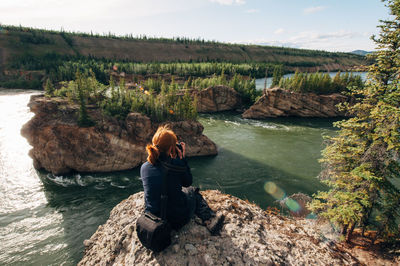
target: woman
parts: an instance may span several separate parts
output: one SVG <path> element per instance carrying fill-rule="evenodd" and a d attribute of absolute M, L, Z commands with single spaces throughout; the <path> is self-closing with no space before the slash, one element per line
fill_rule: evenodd
<path fill-rule="evenodd" d="M 148 154 L 147 161 L 142 166 L 140 172 L 145 195 L 145 211 L 160 216 L 161 208 L 161 197 L 163 174 L 163 168 L 168 169 L 167 180 L 167 192 L 168 196 L 167 211 L 167 219 L 173 228 L 177 230 L 187 223 L 192 217 L 194 213 L 201 218 L 212 234 L 218 234 L 224 218 L 222 215 L 216 215 L 209 207 L 199 192 L 197 188 L 191 187 L 192 181 L 192 175 L 185 157 L 186 153 L 186 147 L 184 142 L 178 143 L 175 133 L 166 126 L 160 126 L 157 130 L 152 140 L 152 144 L 147 145 L 146 149 Z"/>

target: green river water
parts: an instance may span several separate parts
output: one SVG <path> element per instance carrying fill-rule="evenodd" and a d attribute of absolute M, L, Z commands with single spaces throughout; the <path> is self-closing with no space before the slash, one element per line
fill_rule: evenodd
<path fill-rule="evenodd" d="M 30 146 L 20 134 L 21 126 L 29 120 L 33 115 L 26 106 L 33 91 L 0 91 L 0 233 L 0 265 L 74 265 L 81 259 L 83 250 L 83 240 L 88 238 L 94 233 L 98 226 L 106 221 L 112 208 L 121 201 L 136 192 L 142 190 L 138 169 L 116 173 L 61 176 L 53 176 L 47 173 L 35 171 L 28 153 Z M 288 195 L 298 192 L 311 194 L 324 188 L 316 177 L 320 171 L 319 159 L 323 145 L 323 135 L 336 134 L 332 124 L 333 120 L 325 119 L 308 119 L 296 118 L 272 119 L 260 121 L 242 119 L 239 114 L 230 113 L 201 115 L 200 121 L 205 127 L 204 133 L 218 145 L 219 156 L 190 159 L 195 185 L 205 189 L 218 189 L 255 203 L 264 208 L 276 204 L 275 199 L 264 190 L 265 182 L 272 182 Z"/>

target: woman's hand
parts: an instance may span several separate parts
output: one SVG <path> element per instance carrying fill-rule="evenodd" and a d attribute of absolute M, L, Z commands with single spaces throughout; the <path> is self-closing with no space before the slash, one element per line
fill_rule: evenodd
<path fill-rule="evenodd" d="M 182 158 L 181 159 L 185 157 L 186 155 L 186 144 L 184 142 L 180 142 L 180 143 L 182 147 Z"/>
<path fill-rule="evenodd" d="M 177 154 L 181 160 L 182 159 L 185 157 L 186 153 L 186 150 L 185 143 L 183 142 L 178 143 L 181 145 L 182 149 L 178 148 L 178 147 L 176 148 Z"/>

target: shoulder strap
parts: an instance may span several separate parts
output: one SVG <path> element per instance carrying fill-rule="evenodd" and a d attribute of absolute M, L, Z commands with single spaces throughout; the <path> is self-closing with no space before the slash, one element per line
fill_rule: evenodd
<path fill-rule="evenodd" d="M 173 165 L 169 163 L 165 162 L 161 162 L 162 167 L 168 170 L 178 172 L 186 172 L 187 170 L 187 166 L 183 166 Z"/>
<path fill-rule="evenodd" d="M 159 161 L 161 166 L 162 166 L 163 177 L 162 182 L 161 201 L 161 210 L 160 217 L 164 220 L 166 220 L 166 215 L 168 199 L 167 184 L 167 175 L 169 170 L 165 167 L 163 162 Z"/>

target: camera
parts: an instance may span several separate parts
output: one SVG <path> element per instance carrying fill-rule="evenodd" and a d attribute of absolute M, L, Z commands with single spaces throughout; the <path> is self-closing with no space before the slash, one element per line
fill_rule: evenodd
<path fill-rule="evenodd" d="M 182 152 L 183 152 L 183 148 L 181 144 L 179 143 L 176 144 L 176 145 L 178 149 Z"/>

